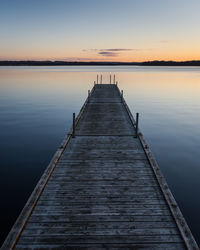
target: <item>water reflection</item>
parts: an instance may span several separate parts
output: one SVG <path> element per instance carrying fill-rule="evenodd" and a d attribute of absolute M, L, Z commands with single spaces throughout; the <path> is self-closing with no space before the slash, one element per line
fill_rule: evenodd
<path fill-rule="evenodd" d="M 200 135 L 200 67 L 194 67 L 114 67 L 86 67 L 78 66 L 76 67 L 0 67 L 0 148 L 1 166 L 0 170 L 1 200 L 1 224 L 2 240 L 8 232 L 41 175 L 71 124 L 73 112 L 78 112 L 87 95 L 87 90 L 92 87 L 97 73 L 103 75 L 103 82 L 109 82 L 109 74 L 115 72 L 120 88 L 124 90 L 124 95 L 133 113 L 140 112 L 140 126 L 163 172 L 167 179 L 168 183 L 192 230 L 197 239 L 200 238 L 199 219 L 200 202 L 197 191 L 200 187 L 199 179 L 200 175 L 200 161 L 199 157 Z"/>

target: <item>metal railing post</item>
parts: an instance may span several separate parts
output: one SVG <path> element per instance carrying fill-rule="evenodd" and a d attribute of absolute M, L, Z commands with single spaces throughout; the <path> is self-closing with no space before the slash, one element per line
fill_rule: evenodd
<path fill-rule="evenodd" d="M 121 90 L 121 102 L 123 102 L 123 90 Z"/>
<path fill-rule="evenodd" d="M 98 74 L 97 76 L 97 85 L 98 83 Z"/>
<path fill-rule="evenodd" d="M 113 83 L 114 85 L 115 83 L 115 76 L 114 74 Z"/>
<path fill-rule="evenodd" d="M 101 74 L 100 82 L 102 85 L 102 76 Z"/>
<path fill-rule="evenodd" d="M 135 137 L 137 138 L 138 134 L 138 129 L 139 117 L 139 113 L 136 113 L 136 133 Z"/>
<path fill-rule="evenodd" d="M 110 85 L 111 83 L 111 73 L 110 75 Z"/>
<path fill-rule="evenodd" d="M 73 125 L 72 138 L 75 138 L 75 113 L 73 113 Z"/>
<path fill-rule="evenodd" d="M 90 90 L 88 90 L 88 103 L 90 100 Z"/>

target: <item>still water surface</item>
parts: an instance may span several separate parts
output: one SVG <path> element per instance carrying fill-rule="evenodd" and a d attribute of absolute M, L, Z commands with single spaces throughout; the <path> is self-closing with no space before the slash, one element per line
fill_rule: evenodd
<path fill-rule="evenodd" d="M 1 243 L 3 241 L 50 160 L 71 125 L 73 111 L 78 113 L 87 95 L 87 91 L 92 88 L 97 73 L 103 75 L 103 83 L 109 83 L 109 73 L 115 74 L 119 84 L 119 88 L 124 90 L 124 96 L 133 114 L 140 112 L 140 127 L 155 156 L 166 179 L 197 241 L 200 242 L 200 218 L 199 214 L 200 208 L 200 86 L 200 67 L 140 67 L 130 66 L 116 67 L 65 66 L 61 67 L 0 67 L 0 190 L 1 204 L 0 221 Z"/>

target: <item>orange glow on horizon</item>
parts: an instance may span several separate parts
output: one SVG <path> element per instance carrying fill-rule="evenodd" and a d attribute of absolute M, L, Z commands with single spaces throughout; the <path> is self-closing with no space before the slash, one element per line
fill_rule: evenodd
<path fill-rule="evenodd" d="M 200 60 L 200 49 L 196 46 L 192 46 L 189 48 L 185 45 L 179 46 L 179 49 L 177 45 L 170 46 L 168 44 L 168 48 L 165 44 L 164 47 L 148 49 L 93 49 L 83 50 L 79 48 L 74 48 L 71 50 L 64 48 L 54 49 L 47 46 L 46 50 L 41 48 L 37 50 L 24 50 L 22 48 L 16 52 L 11 50 L 1 53 L 0 60 L 33 60 L 68 61 L 81 61 L 89 62 L 87 61 L 114 62 L 138 62 L 159 60 L 170 61 L 181 61 Z M 125 46 L 117 46 L 119 47 L 126 48 Z"/>

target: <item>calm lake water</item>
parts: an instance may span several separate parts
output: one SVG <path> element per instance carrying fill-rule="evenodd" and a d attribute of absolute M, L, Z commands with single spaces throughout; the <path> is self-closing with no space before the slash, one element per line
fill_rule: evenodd
<path fill-rule="evenodd" d="M 0 188 L 1 206 L 0 221 L 1 243 L 2 243 L 23 207 L 64 136 L 71 126 L 73 112 L 78 113 L 87 96 L 88 90 L 92 88 L 97 73 L 103 75 L 103 83 L 109 83 L 109 73 L 115 73 L 119 88 L 123 89 L 125 98 L 133 114 L 140 112 L 140 127 L 155 156 L 166 179 L 197 241 L 200 242 L 200 218 L 199 214 L 200 208 L 200 158 L 200 67 L 142 67 L 130 66 L 116 67 L 74 66 L 66 67 L 0 67 Z"/>

